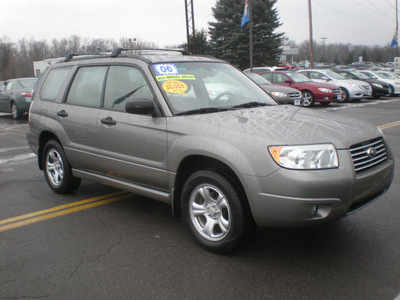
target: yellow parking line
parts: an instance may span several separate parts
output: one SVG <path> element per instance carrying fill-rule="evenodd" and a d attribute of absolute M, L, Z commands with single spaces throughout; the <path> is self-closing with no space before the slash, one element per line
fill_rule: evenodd
<path fill-rule="evenodd" d="M 391 123 L 382 125 L 378 127 L 381 129 L 381 130 L 390 128 L 398 126 L 400 126 L 400 121 L 398 121 Z"/>
<path fill-rule="evenodd" d="M 129 193 L 123 192 L 118 192 L 112 194 L 101 196 L 80 201 L 44 210 L 20 216 L 0 221 L 0 232 L 21 227 L 38 222 L 54 218 L 90 208 L 106 204 L 125 199 L 131 196 Z"/>

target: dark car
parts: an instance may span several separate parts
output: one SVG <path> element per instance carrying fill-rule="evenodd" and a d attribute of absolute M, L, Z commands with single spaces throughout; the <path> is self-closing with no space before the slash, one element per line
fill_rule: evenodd
<path fill-rule="evenodd" d="M 294 71 L 275 71 L 273 72 L 265 72 L 258 74 L 265 78 L 269 81 L 274 84 L 282 85 L 297 89 L 302 92 L 303 98 L 303 106 L 308 107 L 313 106 L 317 102 L 322 103 L 320 104 L 326 106 L 335 101 L 340 101 L 343 99 L 343 95 L 341 89 L 335 85 L 320 83 L 312 81 L 305 76 Z"/>
<path fill-rule="evenodd" d="M 337 73 L 345 77 L 345 78 L 354 79 L 367 82 L 371 85 L 372 89 L 372 96 L 375 100 L 383 96 L 390 94 L 390 85 L 380 80 L 370 78 L 364 74 L 357 71 L 337 70 L 336 73 Z"/>
<path fill-rule="evenodd" d="M 250 72 L 248 71 L 243 72 L 265 90 L 269 94 L 280 104 L 285 104 L 302 105 L 302 95 L 300 91 L 296 89 L 284 86 L 272 84 L 267 80 L 263 77 L 255 73 Z"/>
<path fill-rule="evenodd" d="M 11 113 L 12 119 L 19 119 L 23 114 L 28 112 L 31 102 L 31 91 L 37 79 L 35 78 L 19 78 L 15 79 L 11 79 L 3 82 L 0 91 L 0 112 Z"/>

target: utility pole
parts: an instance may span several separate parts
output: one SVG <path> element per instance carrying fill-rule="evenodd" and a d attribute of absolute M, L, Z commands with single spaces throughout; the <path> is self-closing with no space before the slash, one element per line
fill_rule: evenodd
<path fill-rule="evenodd" d="M 322 60 L 326 60 L 325 53 L 325 42 L 327 38 L 328 37 L 321 37 L 321 38 L 323 41 L 323 53 Z"/>
<path fill-rule="evenodd" d="M 252 5 L 253 7 L 252 2 L 253 2 L 252 0 L 248 0 L 249 10 L 249 14 L 250 22 L 249 26 L 250 44 L 250 65 L 250 72 L 252 72 L 253 66 L 253 30 Z"/>
<path fill-rule="evenodd" d="M 313 43 L 313 36 L 312 19 L 312 13 L 311 4 L 311 0 L 308 0 L 308 4 L 309 22 L 309 32 L 310 50 L 310 68 L 313 69 L 314 67 L 314 60 Z"/>
<path fill-rule="evenodd" d="M 185 0 L 186 21 L 187 37 L 187 41 L 188 51 L 192 53 L 192 54 L 196 54 L 195 30 L 194 14 L 194 10 L 193 1 L 195 0 Z M 190 42 L 190 33 L 192 36 L 192 50 L 191 52 L 189 48 Z"/>

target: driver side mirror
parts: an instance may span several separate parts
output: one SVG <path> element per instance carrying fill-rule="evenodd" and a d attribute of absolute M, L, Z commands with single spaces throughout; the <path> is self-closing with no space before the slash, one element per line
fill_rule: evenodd
<path fill-rule="evenodd" d="M 285 83 L 292 84 L 293 84 L 293 81 L 289 79 L 287 79 L 286 78 Z"/>
<path fill-rule="evenodd" d="M 330 78 L 329 78 L 325 76 L 321 77 L 321 79 L 326 81 L 330 81 Z"/>

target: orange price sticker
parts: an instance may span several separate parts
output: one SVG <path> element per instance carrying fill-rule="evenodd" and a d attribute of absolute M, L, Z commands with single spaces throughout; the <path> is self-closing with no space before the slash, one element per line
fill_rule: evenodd
<path fill-rule="evenodd" d="M 184 82 L 175 80 L 171 80 L 164 82 L 162 86 L 163 90 L 169 93 L 175 94 L 179 94 L 183 96 L 186 96 L 185 92 L 187 91 L 188 87 Z"/>

